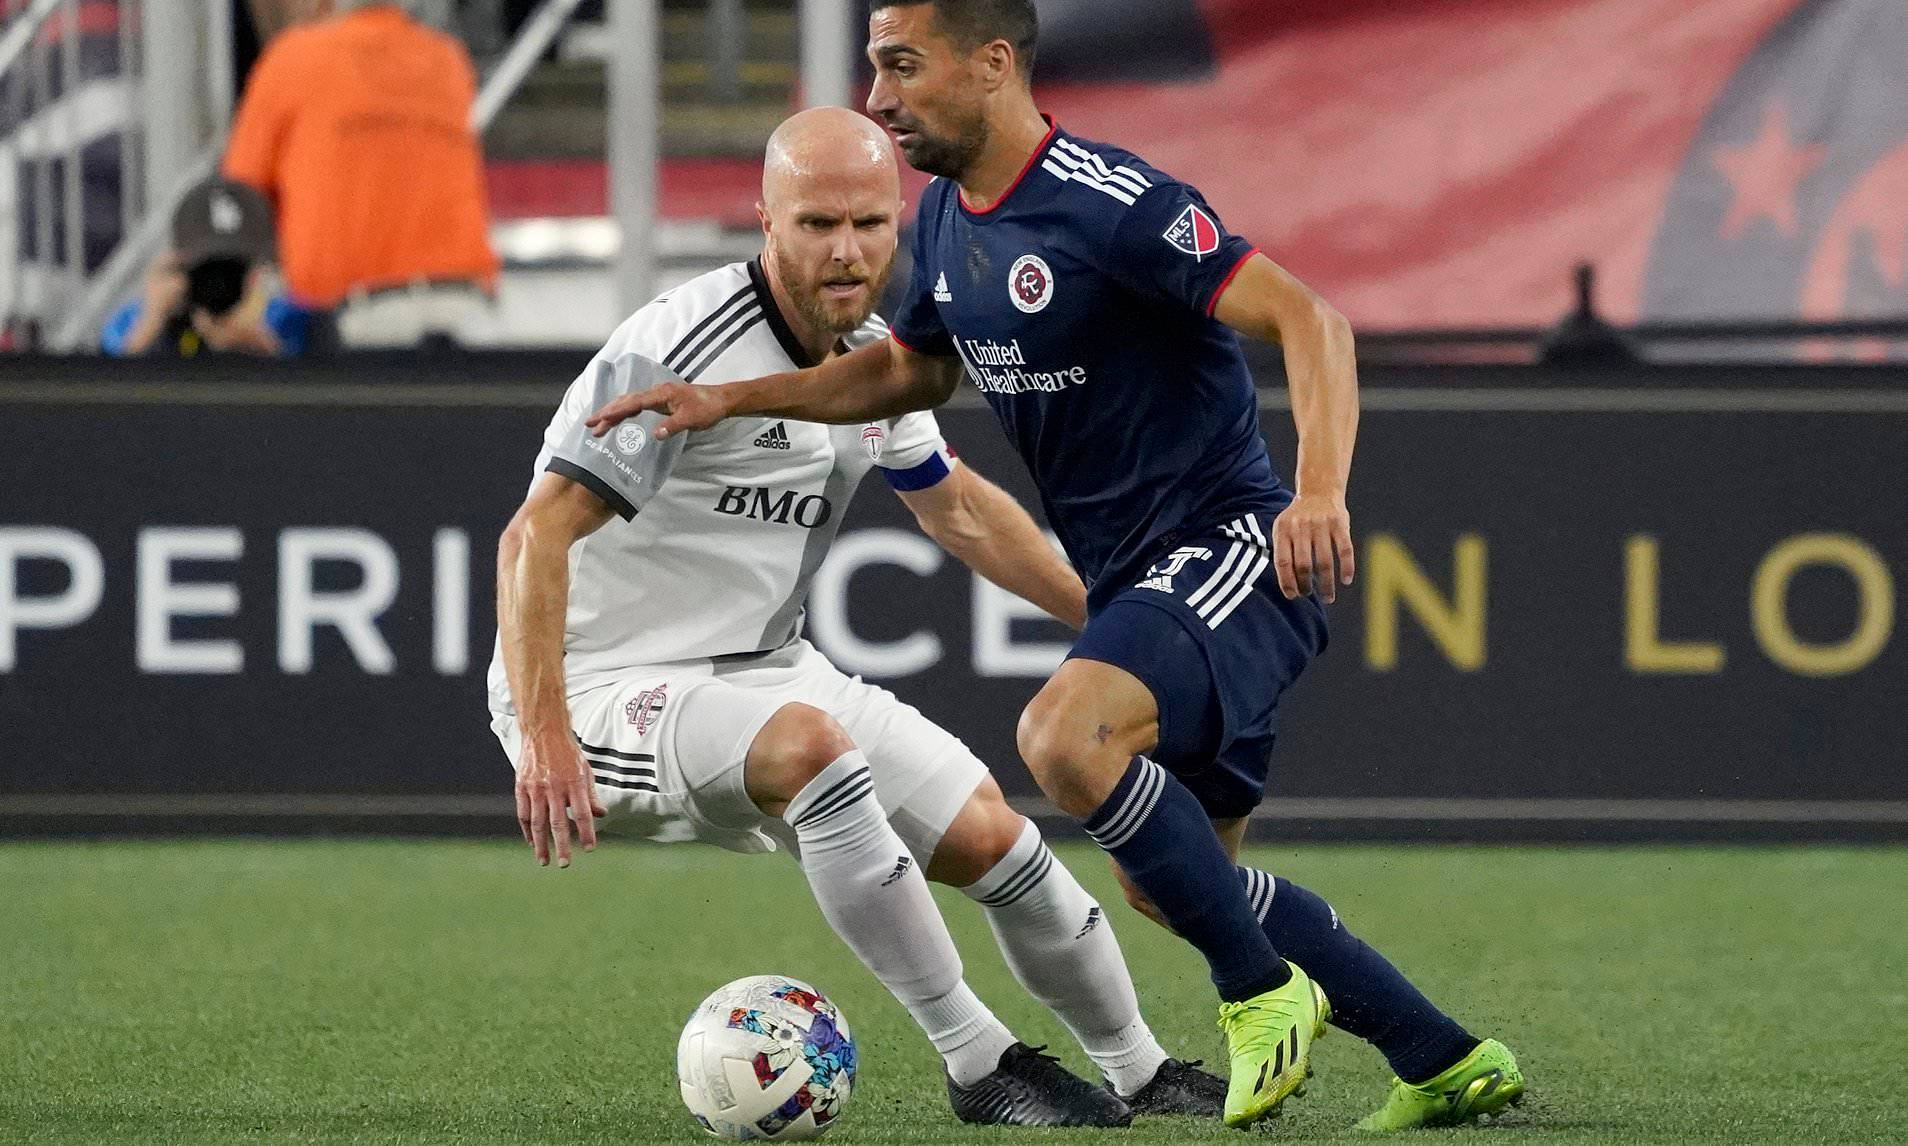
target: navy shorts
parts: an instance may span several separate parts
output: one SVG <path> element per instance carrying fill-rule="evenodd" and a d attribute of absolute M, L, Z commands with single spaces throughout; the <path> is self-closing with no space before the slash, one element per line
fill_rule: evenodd
<path fill-rule="evenodd" d="M 1112 664 L 1136 676 L 1153 693 L 1159 712 L 1159 741 L 1151 757 L 1185 784 L 1214 819 L 1245 816 L 1262 801 L 1275 737 L 1275 715 L 1279 698 L 1327 644 L 1326 612 L 1312 595 L 1289 601 L 1279 589 L 1270 551 L 1271 516 L 1255 514 L 1186 538 L 1093 616 L 1069 656 Z"/>

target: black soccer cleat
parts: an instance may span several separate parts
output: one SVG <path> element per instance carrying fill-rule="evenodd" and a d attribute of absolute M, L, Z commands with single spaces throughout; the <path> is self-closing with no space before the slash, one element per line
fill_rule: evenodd
<path fill-rule="evenodd" d="M 1134 1094 L 1123 1098 L 1133 1115 L 1181 1115 L 1216 1118 L 1223 1116 L 1227 1085 L 1225 1080 L 1199 1069 L 1201 1060 L 1184 1061 L 1168 1058 L 1157 1070 L 1152 1080 Z M 1110 1081 L 1105 1084 L 1107 1091 L 1116 1093 Z"/>
<path fill-rule="evenodd" d="M 971 1086 L 962 1087 L 947 1077 L 949 1099 L 956 1117 L 969 1124 L 1072 1127 L 1125 1127 L 1131 1124 L 1132 1112 L 1123 1100 L 1065 1069 L 1055 1057 L 1041 1053 L 1044 1049 L 1017 1042 L 1003 1053 L 997 1069 Z"/>

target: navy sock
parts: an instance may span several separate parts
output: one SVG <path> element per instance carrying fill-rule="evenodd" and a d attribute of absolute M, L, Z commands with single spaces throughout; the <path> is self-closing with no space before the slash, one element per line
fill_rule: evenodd
<path fill-rule="evenodd" d="M 1332 1024 L 1373 1044 L 1385 1057 L 1398 1077 L 1408 1082 L 1422 1082 L 1448 1069 L 1476 1047 L 1480 1041 L 1431 1003 L 1396 967 L 1343 926 L 1333 908 L 1318 895 L 1281 877 L 1245 867 L 1238 868 L 1249 899 L 1269 938 L 1323 988 L 1332 1008 Z"/>
<path fill-rule="evenodd" d="M 1144 756 L 1136 756 L 1108 800 L 1085 821 L 1085 829 L 1159 909 L 1172 928 L 1205 956 L 1221 1000 L 1240 1001 L 1285 984 L 1291 974 L 1256 917 L 1225 850 L 1198 800 L 1175 778 Z"/>

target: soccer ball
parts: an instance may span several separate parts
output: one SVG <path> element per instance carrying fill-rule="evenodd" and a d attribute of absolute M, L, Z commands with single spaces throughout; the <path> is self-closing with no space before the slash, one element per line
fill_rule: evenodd
<path fill-rule="evenodd" d="M 733 1140 L 798 1140 L 818 1137 L 834 1124 L 850 1096 L 857 1065 L 856 1049 L 846 1021 L 836 1006 L 807 984 L 784 976 L 765 975 L 739 979 L 714 991 L 692 1013 L 678 1044 L 678 1078 L 683 1099 L 694 1118 L 712 1135 Z"/>

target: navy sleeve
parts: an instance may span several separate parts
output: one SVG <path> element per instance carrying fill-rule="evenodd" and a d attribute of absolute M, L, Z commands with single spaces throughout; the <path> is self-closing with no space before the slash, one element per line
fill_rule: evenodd
<path fill-rule="evenodd" d="M 1244 239 L 1228 233 L 1216 214 L 1194 188 L 1175 181 L 1162 181 L 1149 188 L 1123 214 L 1109 241 L 1105 272 L 1132 290 L 1148 298 L 1176 302 L 1200 314 L 1211 314 L 1222 291 L 1257 248 Z"/>
<path fill-rule="evenodd" d="M 889 334 L 896 342 L 916 353 L 941 357 L 952 357 L 956 353 L 954 344 L 942 320 L 933 297 L 938 271 L 931 265 L 929 231 L 939 211 L 940 196 L 936 189 L 941 181 L 937 180 L 924 195 L 915 226 L 911 246 L 913 265 L 909 283 L 895 311 L 889 318 Z"/>

